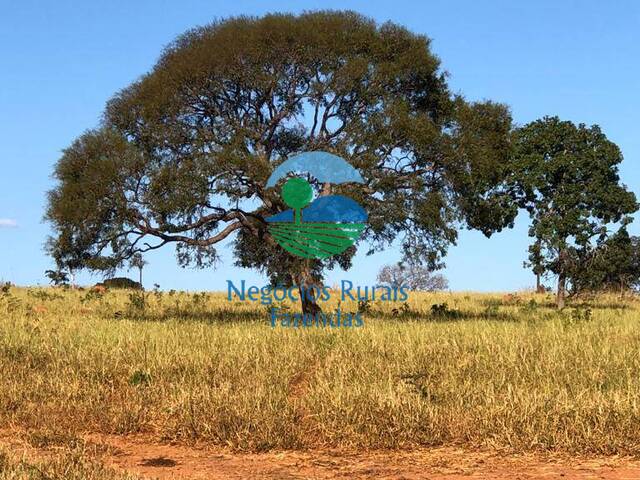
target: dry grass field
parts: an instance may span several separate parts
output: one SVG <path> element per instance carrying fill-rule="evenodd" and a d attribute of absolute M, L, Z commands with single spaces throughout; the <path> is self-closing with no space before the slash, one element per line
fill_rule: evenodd
<path fill-rule="evenodd" d="M 215 447 L 239 454 L 286 451 L 412 451 L 418 449 L 454 448 L 519 454 L 623 456 L 640 454 L 640 301 L 612 296 L 584 299 L 559 312 L 552 307 L 551 296 L 524 293 L 515 295 L 458 293 L 412 294 L 405 309 L 393 304 L 341 305 L 343 311 L 363 310 L 365 325 L 360 328 L 271 328 L 266 306 L 227 300 L 225 294 L 148 292 L 143 309 L 137 292 L 9 288 L 0 294 L 0 426 L 5 438 L 19 439 L 23 446 L 57 453 L 28 461 L 10 448 L 0 455 L 0 479 L 45 478 L 129 479 L 90 460 L 104 454 L 105 445 L 88 440 L 92 436 L 144 437 L 160 444 Z"/>

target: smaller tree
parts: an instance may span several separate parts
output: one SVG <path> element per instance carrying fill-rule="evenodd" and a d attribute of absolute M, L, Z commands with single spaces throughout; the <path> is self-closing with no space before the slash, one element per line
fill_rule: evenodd
<path fill-rule="evenodd" d="M 58 286 L 65 286 L 69 285 L 69 275 L 65 272 L 59 269 L 55 270 L 46 270 L 45 275 L 49 280 L 51 285 Z"/>
<path fill-rule="evenodd" d="M 532 220 L 528 235 L 536 240 L 530 249 L 529 261 L 537 275 L 549 272 L 557 277 L 557 296 L 556 301 L 558 308 L 564 307 L 566 290 L 573 257 L 586 255 L 595 239 L 606 237 L 608 226 L 620 222 L 624 225 L 638 208 L 635 196 L 619 180 L 618 165 L 623 159 L 620 149 L 604 135 L 598 126 L 587 127 L 583 124 L 578 125 L 552 117 L 545 117 L 522 127 L 514 133 L 514 158 L 513 173 L 520 206 L 526 209 Z"/>
<path fill-rule="evenodd" d="M 144 260 L 142 255 L 139 253 L 135 253 L 131 258 L 129 262 L 129 267 L 132 268 L 138 269 L 139 273 L 139 283 L 141 287 L 142 285 L 143 275 L 143 271 L 144 267 L 149 263 Z"/>
<path fill-rule="evenodd" d="M 423 291 L 436 291 L 448 289 L 448 281 L 443 275 L 434 273 L 425 266 L 409 263 L 398 262 L 396 265 L 386 265 L 382 267 L 377 277 L 378 281 L 393 288 L 398 288 L 402 286 L 408 287 L 410 290 Z"/>
<path fill-rule="evenodd" d="M 142 253 L 136 253 L 131 256 L 129 263 L 129 268 L 133 268 L 138 269 L 139 273 L 139 282 L 140 288 L 139 293 L 136 297 L 140 303 L 138 307 L 145 308 L 146 304 L 146 301 L 143 284 L 143 271 L 144 267 L 148 264 L 143 258 Z"/>
<path fill-rule="evenodd" d="M 142 285 L 138 282 L 126 277 L 114 277 L 112 278 L 108 278 L 104 280 L 98 284 L 110 289 L 119 289 L 138 290 L 142 290 Z"/>
<path fill-rule="evenodd" d="M 574 250 L 571 255 L 572 261 L 569 276 L 571 294 L 575 295 L 587 291 L 619 291 L 622 295 L 625 291 L 637 290 L 640 285 L 640 237 L 630 236 L 624 225 L 613 235 L 605 239 L 601 239 L 595 248 L 580 251 Z"/>

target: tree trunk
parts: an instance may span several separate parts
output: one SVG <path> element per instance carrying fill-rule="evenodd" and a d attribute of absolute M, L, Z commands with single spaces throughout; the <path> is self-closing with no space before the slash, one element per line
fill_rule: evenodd
<path fill-rule="evenodd" d="M 316 284 L 308 270 L 309 269 L 304 269 L 298 277 L 298 286 L 302 310 L 303 315 L 309 314 L 314 316 L 322 312 L 322 310 L 318 303 L 313 288 Z"/>
<path fill-rule="evenodd" d="M 139 276 L 140 290 L 142 305 L 144 309 L 146 306 L 146 299 L 144 289 L 142 285 L 143 277 L 143 269 L 139 267 Z"/>
<path fill-rule="evenodd" d="M 537 273 L 536 276 L 536 293 L 541 293 L 541 277 L 539 273 Z"/>
<path fill-rule="evenodd" d="M 566 286 L 567 264 L 567 259 L 566 242 L 563 242 L 562 246 L 559 250 L 558 255 L 558 278 L 557 287 L 556 304 L 558 309 L 561 309 L 565 307 Z"/>
<path fill-rule="evenodd" d="M 302 312 L 305 315 L 310 314 L 315 318 L 316 315 L 322 312 L 321 308 L 318 304 L 316 298 L 306 298 L 303 294 L 299 286 L 299 292 L 301 296 L 301 300 Z"/>
<path fill-rule="evenodd" d="M 557 309 L 561 309 L 565 307 L 566 280 L 565 273 L 561 272 L 558 276 L 557 293 L 556 299 Z"/>
<path fill-rule="evenodd" d="M 301 271 L 297 276 L 297 280 L 303 315 L 309 314 L 314 316 L 322 312 L 322 307 L 317 303 L 317 299 L 311 287 L 318 286 L 318 282 L 313 277 L 310 272 L 309 262 L 305 261 L 304 266 Z M 319 197 L 331 195 L 332 191 L 332 187 L 330 182 L 323 183 Z M 304 293 L 308 291 L 308 295 Z"/>

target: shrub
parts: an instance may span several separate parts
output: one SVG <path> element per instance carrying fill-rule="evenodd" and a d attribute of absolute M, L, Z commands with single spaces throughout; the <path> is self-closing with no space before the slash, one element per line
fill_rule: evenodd
<path fill-rule="evenodd" d="M 107 288 L 114 289 L 128 289 L 141 290 L 142 288 L 140 283 L 128 278 L 124 277 L 117 277 L 113 278 L 107 279 L 95 286 L 103 286 Z"/>

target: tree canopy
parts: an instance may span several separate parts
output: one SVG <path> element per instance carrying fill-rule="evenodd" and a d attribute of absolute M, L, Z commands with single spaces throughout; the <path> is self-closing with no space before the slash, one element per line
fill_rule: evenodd
<path fill-rule="evenodd" d="M 396 264 L 383 266 L 378 273 L 377 280 L 383 284 L 393 288 L 398 288 L 405 287 L 411 290 L 420 291 L 433 291 L 446 290 L 448 287 L 448 281 L 443 275 L 434 272 L 425 266 L 407 262 L 399 262 Z"/>
<path fill-rule="evenodd" d="M 571 250 L 568 279 L 570 283 L 570 290 L 573 295 L 585 292 L 616 291 L 623 293 L 627 291 L 637 290 L 640 286 L 640 237 L 629 235 L 626 227 L 622 227 L 609 237 L 600 239 L 595 245 L 589 248 Z"/>
<path fill-rule="evenodd" d="M 514 134 L 514 184 L 518 186 L 520 206 L 527 210 L 531 218 L 529 234 L 534 240 L 529 250 L 529 259 L 535 273 L 548 272 L 558 276 L 557 303 L 560 308 L 564 305 L 567 278 L 570 269 L 572 256 L 585 255 L 596 241 L 602 242 L 608 237 L 610 225 L 620 222 L 624 225 L 631 221 L 629 215 L 638 209 L 635 195 L 620 182 L 618 167 L 623 158 L 620 149 L 608 139 L 598 126 L 576 125 L 569 121 L 563 121 L 556 117 L 546 117 L 519 128 Z"/>
<path fill-rule="evenodd" d="M 123 265 L 132 255 L 174 244 L 180 264 L 206 266 L 217 258 L 216 245 L 233 234 L 237 264 L 265 272 L 274 282 L 294 284 L 321 279 L 323 269 L 337 263 L 347 268 L 356 248 L 325 261 L 301 261 L 279 248 L 270 238 L 263 218 L 286 209 L 276 190 L 264 188 L 271 171 L 293 153 L 321 149 L 343 157 L 362 173 L 365 185 L 313 185 L 320 192 L 330 190 L 353 197 L 366 209 L 370 219 L 362 242 L 373 252 L 399 240 L 407 256 L 435 268 L 462 226 L 477 229 L 488 235 L 512 224 L 517 211 L 506 183 L 512 119 L 506 106 L 491 102 L 470 102 L 449 90 L 439 59 L 431 51 L 429 39 L 392 23 L 379 24 L 354 12 L 319 11 L 297 15 L 284 14 L 232 18 L 188 31 L 167 47 L 152 70 L 109 100 L 101 126 L 82 135 L 65 150 L 55 168 L 56 187 L 50 192 L 46 217 L 55 229 L 47 247 L 59 264 L 73 268 L 113 269 Z"/>

